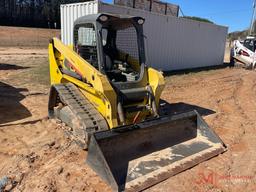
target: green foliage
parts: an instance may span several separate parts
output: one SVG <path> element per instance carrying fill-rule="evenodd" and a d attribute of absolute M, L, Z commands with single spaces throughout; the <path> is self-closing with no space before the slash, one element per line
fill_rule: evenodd
<path fill-rule="evenodd" d="M 181 18 L 184 18 L 198 21 L 203 22 L 214 24 L 215 23 L 205 18 L 203 18 L 192 16 L 184 16 Z"/>
<path fill-rule="evenodd" d="M 228 39 L 232 41 L 239 39 L 245 39 L 249 34 L 249 30 L 246 30 L 242 31 L 238 31 L 232 32 L 228 34 Z"/>

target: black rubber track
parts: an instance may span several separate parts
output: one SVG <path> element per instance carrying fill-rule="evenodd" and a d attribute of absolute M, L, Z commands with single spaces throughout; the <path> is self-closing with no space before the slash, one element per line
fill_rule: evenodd
<path fill-rule="evenodd" d="M 67 125 L 67 126 L 71 128 L 66 130 L 70 137 L 77 142 L 82 149 L 87 149 L 90 139 L 90 135 L 95 132 L 109 129 L 108 128 L 108 125 L 105 119 L 80 91 L 75 85 L 71 83 L 66 83 L 68 84 L 63 84 L 53 85 L 57 93 L 57 97 L 55 106 L 60 106 L 55 108 L 54 112 L 54 116 L 59 119 Z"/>

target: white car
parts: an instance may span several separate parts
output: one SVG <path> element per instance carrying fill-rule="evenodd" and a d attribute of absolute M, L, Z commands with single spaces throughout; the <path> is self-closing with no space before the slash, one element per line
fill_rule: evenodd
<path fill-rule="evenodd" d="M 248 39 L 244 40 L 243 45 L 239 40 L 235 40 L 233 44 L 234 45 L 232 49 L 231 50 L 231 64 L 235 65 L 236 61 L 238 61 L 244 64 L 245 66 L 245 67 L 254 69 L 256 66 L 256 56 L 255 52 L 256 46 L 256 39 L 253 37 L 248 37 L 246 38 Z"/>

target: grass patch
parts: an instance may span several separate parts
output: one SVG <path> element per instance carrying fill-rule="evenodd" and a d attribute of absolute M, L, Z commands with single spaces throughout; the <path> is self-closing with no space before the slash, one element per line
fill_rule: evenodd
<path fill-rule="evenodd" d="M 9 77 L 12 81 L 12 82 L 25 85 L 30 85 L 35 86 L 39 85 L 48 86 L 50 85 L 49 68 L 48 59 L 47 57 L 33 57 L 31 58 L 26 58 L 25 57 L 23 61 L 18 60 L 18 61 L 13 60 L 15 61 L 11 62 L 21 66 L 25 68 L 21 70 L 17 70 L 14 74 L 13 72 Z"/>
<path fill-rule="evenodd" d="M 38 83 L 42 85 L 49 85 L 50 83 L 50 76 L 49 67 L 48 63 L 39 63 L 38 66 L 35 67 L 30 70 L 32 83 Z"/>

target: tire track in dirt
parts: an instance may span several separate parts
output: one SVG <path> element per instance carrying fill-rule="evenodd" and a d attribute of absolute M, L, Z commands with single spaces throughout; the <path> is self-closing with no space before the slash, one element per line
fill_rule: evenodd
<path fill-rule="evenodd" d="M 232 88 L 231 86 L 233 85 L 227 85 L 233 89 L 231 92 L 230 96 L 220 102 L 217 102 L 217 105 L 221 113 L 222 114 L 217 117 L 221 118 L 218 120 L 217 118 L 219 124 L 224 128 L 228 127 L 228 133 L 227 133 L 223 135 L 222 134 L 223 140 L 225 140 L 229 147 L 233 145 L 235 143 L 236 139 L 243 135 L 244 129 L 242 125 L 242 129 L 241 129 L 234 131 L 234 126 L 232 122 L 234 121 L 233 118 L 236 117 L 240 117 L 241 115 L 239 108 L 236 103 L 236 93 L 238 89 L 242 86 L 243 81 L 244 80 L 240 77 L 236 79 L 235 86 L 234 84 Z M 232 110 L 229 112 L 227 112 L 227 106 L 232 106 Z M 223 93 L 223 91 L 218 91 L 221 93 Z M 231 82 L 233 82 L 233 79 L 231 79 Z M 222 122 L 220 119 L 223 118 Z M 229 134 L 232 132 L 233 132 L 233 134 Z M 230 90 L 230 89 L 231 88 L 227 89 Z"/>
<path fill-rule="evenodd" d="M 217 110 L 215 115 L 209 123 L 210 127 L 212 127 L 222 139 L 228 146 L 229 149 L 236 141 L 236 138 L 240 138 L 243 134 L 243 130 L 239 128 L 239 131 L 234 131 L 234 127 L 233 120 L 234 115 L 238 116 L 240 115 L 235 108 L 235 103 L 234 99 L 236 90 L 241 86 L 242 82 L 242 78 L 236 74 L 223 78 L 215 79 L 215 83 L 222 86 L 218 86 L 218 89 L 212 94 L 210 94 L 209 99 L 211 101 L 215 101 L 215 107 Z M 208 176 L 207 171 L 203 171 L 207 177 L 212 173 L 215 177 L 216 181 L 220 175 L 228 175 L 232 166 L 233 162 L 232 154 L 227 152 L 219 156 L 201 164 L 202 168 L 208 170 Z M 200 186 L 198 186 L 197 190 L 204 191 L 212 191 L 210 190 L 216 191 L 220 191 L 229 189 L 229 185 L 222 186 L 217 184 L 217 180 L 215 185 L 210 182 Z M 217 94 L 220 93 L 220 95 Z"/>
<path fill-rule="evenodd" d="M 245 154 L 247 159 L 250 159 L 251 154 L 254 154 L 252 150 L 250 153 L 244 143 L 247 143 L 248 138 L 246 133 L 249 132 L 253 133 L 255 131 L 250 127 L 255 127 L 255 123 L 251 117 L 247 115 L 250 110 L 250 107 L 255 109 L 256 107 L 254 100 L 255 96 L 255 91 L 251 91 L 255 86 L 255 77 L 249 78 L 250 74 L 239 74 L 239 80 L 233 88 L 232 95 L 226 101 L 225 98 L 222 102 L 218 102 L 218 107 L 221 114 L 225 114 L 225 111 L 228 116 L 217 115 L 213 120 L 213 124 L 222 124 L 224 128 L 228 128 L 229 131 L 225 134 L 222 134 L 221 137 L 225 142 L 228 146 L 228 152 L 221 155 L 211 161 L 211 169 L 218 173 L 221 173 L 222 176 L 234 175 L 236 176 L 241 174 L 241 171 L 237 172 L 237 167 L 245 166 L 250 167 L 247 172 L 243 173 L 243 176 L 249 176 L 252 174 L 252 170 L 255 170 L 255 162 L 245 163 L 246 162 L 240 163 L 240 162 Z M 230 180 L 223 184 L 225 184 L 224 186 L 216 187 L 215 185 L 214 189 L 218 189 L 226 191 L 233 191 L 242 190 L 245 188 L 253 188 L 252 181 L 248 181 L 243 183 L 232 183 L 236 180 Z M 226 107 L 223 106 L 228 104 L 228 105 L 232 106 L 232 113 L 227 113 Z M 253 104 L 255 105 L 246 106 L 247 101 L 253 99 Z M 236 148 L 240 148 L 243 152 L 243 154 L 238 154 Z M 256 114 L 252 115 L 256 117 Z"/>
<path fill-rule="evenodd" d="M 240 81 L 233 90 L 232 99 L 235 105 L 233 108 L 233 111 L 229 116 L 228 120 L 237 122 L 233 124 L 233 128 L 232 133 L 227 134 L 221 136 L 225 140 L 229 147 L 228 152 L 222 155 L 224 158 L 216 158 L 218 167 L 222 162 L 228 165 L 224 174 L 229 175 L 237 175 L 241 174 L 241 171 L 237 172 L 237 168 L 242 166 L 248 166 L 248 164 L 244 162 L 239 165 L 239 163 L 244 157 L 245 154 L 247 159 L 250 159 L 250 155 L 254 152 L 248 152 L 246 144 L 248 141 L 247 135 L 248 136 L 247 132 L 255 132 L 250 128 L 255 126 L 255 122 L 248 115 L 249 111 L 249 106 L 245 106 L 248 100 L 253 100 L 253 105 L 250 104 L 250 107 L 254 109 L 254 112 L 256 107 L 254 101 L 255 95 L 255 91 L 251 91 L 255 85 L 255 76 L 250 76 L 253 74 L 247 72 L 246 74 L 239 74 Z M 237 190 L 241 190 L 245 187 L 249 187 L 247 186 L 251 184 L 249 182 L 241 183 L 238 185 L 231 182 L 226 184 L 224 189 L 231 191 L 235 189 Z M 249 169 L 250 171 L 244 173 L 246 176 L 252 174 L 251 170 L 254 169 Z M 251 167 L 255 166 L 255 163 L 250 163 Z M 242 155 L 238 153 L 244 151 Z M 252 115 L 255 116 L 256 114 Z"/>
<path fill-rule="evenodd" d="M 252 171 L 245 172 L 241 167 L 246 167 L 247 162 L 242 160 L 246 158 L 247 153 L 254 153 L 247 151 L 247 147 L 244 143 L 250 142 L 247 136 L 254 133 L 248 127 L 256 116 L 254 113 L 250 119 L 246 113 L 246 106 L 242 103 L 250 99 L 255 98 L 255 90 L 252 94 L 252 86 L 255 86 L 255 77 L 251 74 L 256 74 L 242 69 L 229 69 L 225 70 L 215 71 L 219 74 L 214 74 L 207 76 L 200 77 L 196 82 L 198 82 L 183 89 L 182 85 L 191 79 L 187 77 L 180 83 L 176 81 L 175 89 L 173 94 L 178 94 L 171 97 L 167 95 L 163 95 L 168 98 L 170 98 L 169 101 L 176 102 L 181 99 L 184 102 L 189 101 L 189 103 L 208 108 L 216 111 L 216 113 L 203 118 L 206 120 L 210 127 L 212 127 L 228 146 L 228 151 L 193 168 L 171 178 L 147 190 L 148 191 L 170 191 L 167 189 L 172 189 L 172 191 L 199 191 L 237 191 L 247 189 L 251 191 L 255 190 L 254 180 L 243 183 L 234 183 L 238 180 L 222 179 L 219 178 L 231 175 L 236 176 L 242 175 L 244 176 L 256 174 Z M 199 173 L 204 173 L 205 179 L 210 178 L 212 173 L 214 178 L 218 180 L 220 184 L 219 185 L 215 185 L 210 182 L 206 182 L 198 185 L 196 182 L 201 179 Z M 199 94 L 197 94 L 199 98 L 192 98 L 187 94 L 195 92 L 194 90 L 200 90 Z M 256 165 L 253 161 L 250 164 L 250 170 L 256 170 L 252 167 Z M 245 85 L 245 81 L 249 81 L 249 85 Z M 170 85 L 168 85 L 168 90 L 172 89 Z M 251 107 L 251 108 L 255 107 L 255 103 L 249 107 Z M 249 86 L 247 90 L 244 88 Z M 252 157 L 247 156 L 251 159 Z"/>
<path fill-rule="evenodd" d="M 255 100 L 256 94 L 255 95 L 256 79 L 255 72 L 251 72 L 243 76 L 243 83 L 236 92 L 235 99 L 237 105 L 241 115 L 243 119 L 242 126 L 244 132 L 237 140 L 231 150 L 236 151 L 234 152 L 235 160 L 232 172 L 236 172 L 237 167 L 243 167 L 243 174 L 250 175 L 256 175 L 256 164 L 255 160 L 256 158 L 255 151 L 255 147 L 256 135 L 255 137 L 256 124 L 255 120 L 256 114 L 256 104 Z M 256 186 L 256 177 L 249 182 L 247 182 L 240 187 L 240 190 L 242 190 L 246 187 L 247 188 L 252 187 L 252 185 Z M 245 156 L 247 160 L 245 162 L 244 158 Z M 241 154 L 239 157 L 239 151 Z"/>

